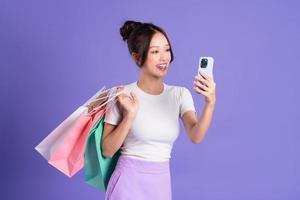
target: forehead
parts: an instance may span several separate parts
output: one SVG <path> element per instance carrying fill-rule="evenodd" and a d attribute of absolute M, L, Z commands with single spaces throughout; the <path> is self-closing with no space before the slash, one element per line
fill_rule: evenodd
<path fill-rule="evenodd" d="M 166 38 L 162 33 L 159 32 L 154 34 L 150 43 L 150 48 L 159 47 L 164 47 L 169 45 L 169 44 Z"/>

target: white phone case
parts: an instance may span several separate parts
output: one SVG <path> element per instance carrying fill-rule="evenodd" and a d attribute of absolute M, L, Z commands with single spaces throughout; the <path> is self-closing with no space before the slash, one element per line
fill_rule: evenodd
<path fill-rule="evenodd" d="M 208 75 L 213 78 L 213 71 L 214 59 L 211 57 L 200 57 L 199 62 L 198 72 L 201 72 Z M 202 66 L 201 68 L 201 64 L 202 62 Z M 207 67 L 204 67 L 205 66 Z"/>

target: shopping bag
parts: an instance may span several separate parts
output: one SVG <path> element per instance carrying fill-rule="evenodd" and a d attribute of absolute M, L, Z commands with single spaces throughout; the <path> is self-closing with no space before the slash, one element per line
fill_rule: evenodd
<path fill-rule="evenodd" d="M 87 139 L 84 157 L 84 162 L 85 182 L 92 186 L 97 188 L 103 191 L 106 191 L 109 180 L 114 170 L 118 160 L 118 159 L 121 154 L 119 149 L 112 158 L 102 156 L 102 145 L 101 143 L 103 134 L 104 126 L 104 121 L 105 115 L 103 115 L 93 127 L 90 132 Z"/>
<path fill-rule="evenodd" d="M 51 133 L 49 136 L 53 142 L 48 144 L 48 149 L 45 150 L 45 152 L 49 152 L 44 156 L 48 161 L 48 163 L 55 167 L 69 177 L 71 177 L 79 171 L 83 167 L 84 163 L 84 153 L 87 136 L 91 128 L 105 112 L 105 108 L 107 103 L 114 100 L 120 93 L 111 94 L 109 90 L 104 93 L 99 92 L 102 96 L 98 94 L 94 95 L 94 99 L 91 99 L 85 103 L 89 103 L 96 100 L 101 103 L 94 108 L 93 107 L 89 113 L 88 105 L 84 105 L 82 109 L 82 113 L 78 114 L 80 110 L 73 115 L 80 116 L 71 122 L 74 122 L 67 125 L 70 125 L 65 127 L 65 129 L 56 129 L 59 131 L 52 133 L 59 137 L 52 137 Z M 39 149 L 38 147 L 35 149 Z"/>
<path fill-rule="evenodd" d="M 87 105 L 92 101 L 96 99 L 94 98 L 105 92 L 105 90 L 104 92 L 105 87 L 102 87 L 99 91 L 86 102 L 83 105 L 78 108 L 68 117 L 56 128 L 46 137 L 34 148 L 47 160 L 49 160 L 51 155 L 54 153 L 57 148 L 57 147 L 61 145 L 61 143 L 65 137 L 69 132 L 70 128 L 74 126 L 81 116 L 87 113 L 88 109 Z"/>
<path fill-rule="evenodd" d="M 61 145 L 57 149 L 55 153 L 51 156 L 48 162 L 50 164 L 68 176 L 71 177 L 79 171 L 83 167 L 84 163 L 84 153 L 87 136 L 91 128 L 105 112 L 105 105 L 114 99 L 114 97 L 110 97 L 110 98 L 99 106 L 95 108 L 90 112 L 81 116 L 77 123 L 70 129 L 70 134 L 67 135 Z"/>
<path fill-rule="evenodd" d="M 61 144 L 51 156 L 48 162 L 50 164 L 68 176 L 71 177 L 79 171 L 83 167 L 84 163 L 84 152 L 86 139 L 89 132 L 94 123 L 97 119 L 103 115 L 103 109 L 93 115 L 89 114 L 89 113 L 82 116 L 80 118 L 74 126 L 69 130 L 70 132 L 64 139 Z"/>

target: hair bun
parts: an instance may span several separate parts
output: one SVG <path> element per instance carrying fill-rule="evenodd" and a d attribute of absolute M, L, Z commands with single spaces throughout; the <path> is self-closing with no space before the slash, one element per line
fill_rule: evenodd
<path fill-rule="evenodd" d="M 129 37 L 132 31 L 138 26 L 142 24 L 141 22 L 131 21 L 133 20 L 130 20 L 126 21 L 120 29 L 120 35 L 121 35 L 123 40 L 126 41 Z"/>

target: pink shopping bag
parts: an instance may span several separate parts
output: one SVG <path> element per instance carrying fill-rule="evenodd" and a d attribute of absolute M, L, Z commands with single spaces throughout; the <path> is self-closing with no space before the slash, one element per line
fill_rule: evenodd
<path fill-rule="evenodd" d="M 55 153 L 53 153 L 48 162 L 50 164 L 68 176 L 71 177 L 79 171 L 83 167 L 84 163 L 84 156 L 85 144 L 88 134 L 90 130 L 93 126 L 96 121 L 104 114 L 104 109 L 100 109 L 99 111 L 92 114 L 88 113 L 89 114 L 82 115 L 75 125 L 69 130 L 70 132 L 64 139 L 59 147 L 57 148 Z"/>
<path fill-rule="evenodd" d="M 97 93 L 81 106 L 78 108 L 68 117 L 57 127 L 47 136 L 34 148 L 47 160 L 49 160 L 51 156 L 56 150 L 58 146 L 60 146 L 65 137 L 69 132 L 69 129 L 75 125 L 73 124 L 76 124 L 80 117 L 81 116 L 88 113 L 88 109 L 87 105 L 91 102 L 95 101 L 96 97 L 106 93 L 105 88 L 106 87 L 102 87 Z"/>
<path fill-rule="evenodd" d="M 114 93 L 109 90 L 104 92 L 100 91 L 93 96 L 89 101 L 79 108 L 37 146 L 36 149 L 50 164 L 62 172 L 69 177 L 71 177 L 79 171 L 83 167 L 84 163 L 84 152 L 86 139 L 88 134 L 90 130 L 100 117 L 104 115 L 106 108 L 106 104 L 111 101 L 115 101 L 117 96 L 123 92 Z M 98 105 L 94 108 L 88 107 L 91 105 Z M 98 101 L 101 103 L 96 104 L 94 103 Z"/>

